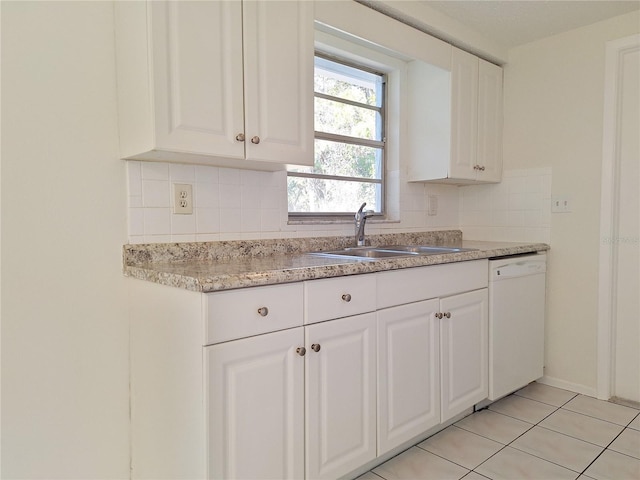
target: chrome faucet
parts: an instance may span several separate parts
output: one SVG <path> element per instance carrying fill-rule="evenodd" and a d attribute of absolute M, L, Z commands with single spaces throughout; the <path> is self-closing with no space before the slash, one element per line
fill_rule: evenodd
<path fill-rule="evenodd" d="M 366 202 L 361 205 L 359 209 L 355 214 L 355 234 L 356 242 L 357 246 L 365 246 L 365 226 L 367 218 L 373 215 L 375 211 L 371 210 L 363 211 L 364 207 L 366 206 Z"/>

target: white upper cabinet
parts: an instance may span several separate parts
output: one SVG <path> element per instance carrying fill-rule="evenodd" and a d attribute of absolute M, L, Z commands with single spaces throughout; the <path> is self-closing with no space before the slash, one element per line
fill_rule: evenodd
<path fill-rule="evenodd" d="M 478 181 L 499 182 L 502 176 L 503 150 L 502 140 L 503 124 L 503 69 L 479 58 L 478 83 L 478 128 L 477 163 L 481 168 L 476 172 Z"/>
<path fill-rule="evenodd" d="M 275 170 L 286 164 L 313 164 L 313 6 L 312 2 L 260 1 L 155 1 L 151 2 L 116 2 L 116 40 L 121 157 L 130 159 L 210 164 L 230 167 Z"/>
<path fill-rule="evenodd" d="M 409 114 L 409 180 L 461 184 L 480 182 L 500 182 L 502 173 L 502 68 L 485 61 L 473 55 L 452 47 L 450 71 L 418 61 L 410 62 L 408 70 Z"/>
<path fill-rule="evenodd" d="M 474 179 L 477 168 L 476 154 L 478 139 L 477 119 L 478 115 L 478 58 L 461 50 L 454 48 L 452 52 L 452 74 L 451 78 L 452 90 L 451 102 L 452 116 L 450 178 Z"/>

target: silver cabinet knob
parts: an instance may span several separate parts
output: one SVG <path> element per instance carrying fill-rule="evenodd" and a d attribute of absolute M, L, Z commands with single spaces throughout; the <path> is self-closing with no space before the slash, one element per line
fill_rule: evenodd
<path fill-rule="evenodd" d="M 451 314 L 450 312 L 446 312 L 445 314 L 444 312 L 444 317 L 449 318 L 451 318 Z"/>
<path fill-rule="evenodd" d="M 319 352 L 321 348 L 320 344 L 312 344 L 311 349 L 315 352 Z"/>
<path fill-rule="evenodd" d="M 260 142 L 260 138 L 259 136 L 255 136 L 251 138 L 251 143 L 255 144 L 259 144 Z"/>
<path fill-rule="evenodd" d="M 299 347 L 296 349 L 296 353 L 300 356 L 304 356 L 306 353 L 306 349 L 303 347 Z"/>
<path fill-rule="evenodd" d="M 342 298 L 343 301 L 347 302 L 347 303 L 351 301 L 351 297 L 352 298 L 350 294 L 343 294 L 341 298 Z"/>
<path fill-rule="evenodd" d="M 475 165 L 474 164 L 473 169 L 477 171 L 480 168 L 479 165 Z"/>
<path fill-rule="evenodd" d="M 435 317 L 439 319 L 442 319 L 443 318 L 443 314 L 438 312 L 439 313 L 435 313 Z"/>
<path fill-rule="evenodd" d="M 236 135 L 235 139 L 240 142 L 244 142 L 245 140 L 245 135 L 242 133 L 238 133 L 240 134 Z"/>
<path fill-rule="evenodd" d="M 257 311 L 260 316 L 265 317 L 268 315 L 269 311 L 267 307 L 262 307 L 257 310 Z"/>
<path fill-rule="evenodd" d="M 480 166 L 479 169 L 481 171 L 485 171 L 485 166 Z"/>

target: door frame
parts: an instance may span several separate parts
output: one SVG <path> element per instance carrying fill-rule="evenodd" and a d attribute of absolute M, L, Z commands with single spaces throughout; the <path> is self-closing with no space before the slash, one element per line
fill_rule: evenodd
<path fill-rule="evenodd" d="M 616 40 L 606 42 L 603 128 L 603 151 L 601 185 L 599 270 L 599 295 L 597 349 L 597 398 L 607 400 L 612 397 L 615 362 L 616 322 L 616 307 L 614 301 L 616 289 L 617 237 L 618 212 L 617 205 L 619 186 L 619 147 L 620 137 L 619 132 L 621 97 L 620 84 L 625 55 L 640 50 L 640 34 L 636 34 Z"/>

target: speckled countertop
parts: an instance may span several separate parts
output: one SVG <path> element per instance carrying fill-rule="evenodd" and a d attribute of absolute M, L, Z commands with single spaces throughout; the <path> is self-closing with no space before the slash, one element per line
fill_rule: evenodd
<path fill-rule="evenodd" d="M 521 243 L 462 241 L 462 231 L 456 230 L 414 233 L 373 235 L 367 237 L 372 246 L 391 245 L 441 245 L 476 249 L 477 250 L 437 255 L 424 255 L 406 256 L 378 259 L 362 259 L 316 256 L 309 252 L 328 251 L 353 246 L 353 237 L 325 237 L 265 240 L 131 245 L 123 246 L 124 274 L 134 278 L 198 292 L 210 292 L 248 287 L 358 274 L 511 255 L 548 250 L 549 246 L 542 243 Z"/>

